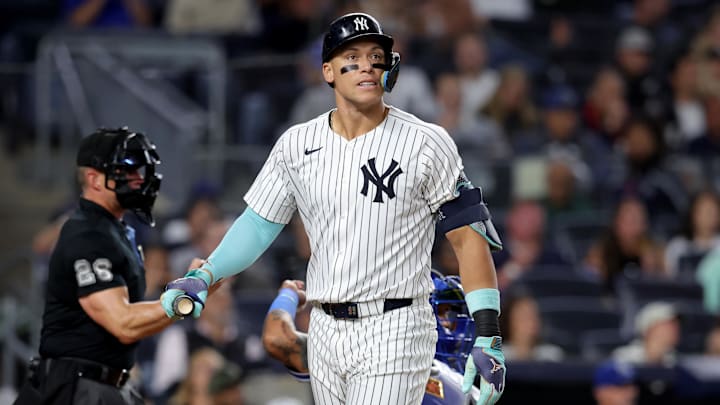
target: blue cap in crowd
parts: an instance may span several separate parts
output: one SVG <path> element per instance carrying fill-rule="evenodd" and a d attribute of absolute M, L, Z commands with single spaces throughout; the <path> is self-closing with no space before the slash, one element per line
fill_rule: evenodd
<path fill-rule="evenodd" d="M 594 377 L 593 384 L 595 387 L 610 386 L 621 386 L 635 383 L 635 371 L 632 365 L 615 361 L 607 361 L 596 367 Z"/>

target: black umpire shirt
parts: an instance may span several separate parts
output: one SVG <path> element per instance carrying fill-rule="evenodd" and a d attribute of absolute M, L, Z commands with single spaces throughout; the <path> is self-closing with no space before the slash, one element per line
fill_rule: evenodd
<path fill-rule="evenodd" d="M 98 291 L 121 286 L 127 286 L 130 303 L 142 300 L 145 292 L 145 275 L 139 250 L 128 239 L 126 227 L 104 208 L 86 199 L 80 199 L 79 206 L 63 226 L 56 247 L 50 258 L 43 323 L 39 352 L 43 358 L 74 357 L 91 360 L 115 368 L 129 369 L 133 366 L 136 344 L 125 345 L 89 317 L 82 308 L 78 299 Z"/>

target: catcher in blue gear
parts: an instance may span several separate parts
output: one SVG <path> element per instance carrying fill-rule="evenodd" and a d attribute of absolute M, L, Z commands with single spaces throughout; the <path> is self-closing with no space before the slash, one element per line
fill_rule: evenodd
<path fill-rule="evenodd" d="M 432 273 L 435 288 L 430 299 L 436 314 L 438 333 L 438 339 L 435 357 L 424 395 L 422 405 L 455 405 L 462 404 L 475 405 L 479 397 L 479 389 L 473 386 L 468 394 L 463 392 L 463 371 L 474 341 L 473 336 L 474 322 L 467 309 L 461 284 L 458 276 L 444 276 L 436 271 Z M 297 309 L 306 304 L 303 281 L 285 280 L 282 285 L 266 316 L 263 331 L 263 344 L 268 353 L 287 367 L 289 373 L 299 381 L 309 382 L 309 374 L 307 358 L 307 335 L 296 330 L 294 320 Z"/>

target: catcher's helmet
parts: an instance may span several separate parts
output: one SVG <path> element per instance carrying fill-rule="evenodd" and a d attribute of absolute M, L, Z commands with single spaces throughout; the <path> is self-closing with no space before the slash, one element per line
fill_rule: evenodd
<path fill-rule="evenodd" d="M 465 363 L 473 345 L 474 321 L 468 311 L 463 290 L 458 276 L 445 276 L 433 270 L 432 275 L 435 287 L 430 300 L 436 315 L 438 336 L 435 357 L 461 373 L 464 373 Z"/>
<path fill-rule="evenodd" d="M 328 62 L 336 51 L 340 49 L 343 45 L 351 41 L 362 38 L 375 41 L 384 49 L 386 57 L 385 65 L 374 66 L 383 68 L 385 71 L 382 78 L 382 84 L 385 91 L 390 92 L 396 83 L 399 72 L 399 67 L 400 57 L 399 53 L 392 51 L 394 41 L 392 37 L 384 33 L 378 21 L 373 17 L 364 13 L 351 13 L 340 17 L 333 21 L 323 38 L 322 61 L 324 63 Z M 332 87 L 333 83 L 329 83 Z"/>
<path fill-rule="evenodd" d="M 140 219 L 149 224 L 154 225 L 151 211 L 157 196 L 163 176 L 155 171 L 155 166 L 161 163 L 154 146 L 144 134 L 132 132 L 125 128 L 111 129 L 102 128 L 82 140 L 75 163 L 79 166 L 93 167 L 106 175 L 105 187 L 110 189 L 108 182 L 111 178 L 115 183 L 114 191 L 120 205 L 124 208 L 134 211 Z M 128 174 L 138 171 L 144 179 L 142 185 L 138 188 L 131 187 Z"/>

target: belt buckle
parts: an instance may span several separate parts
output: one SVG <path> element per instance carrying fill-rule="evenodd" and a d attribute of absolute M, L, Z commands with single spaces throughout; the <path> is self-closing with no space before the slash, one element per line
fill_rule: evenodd
<path fill-rule="evenodd" d="M 326 303 L 327 308 L 326 313 L 333 316 L 337 319 L 358 319 L 358 312 L 357 303 Z"/>

